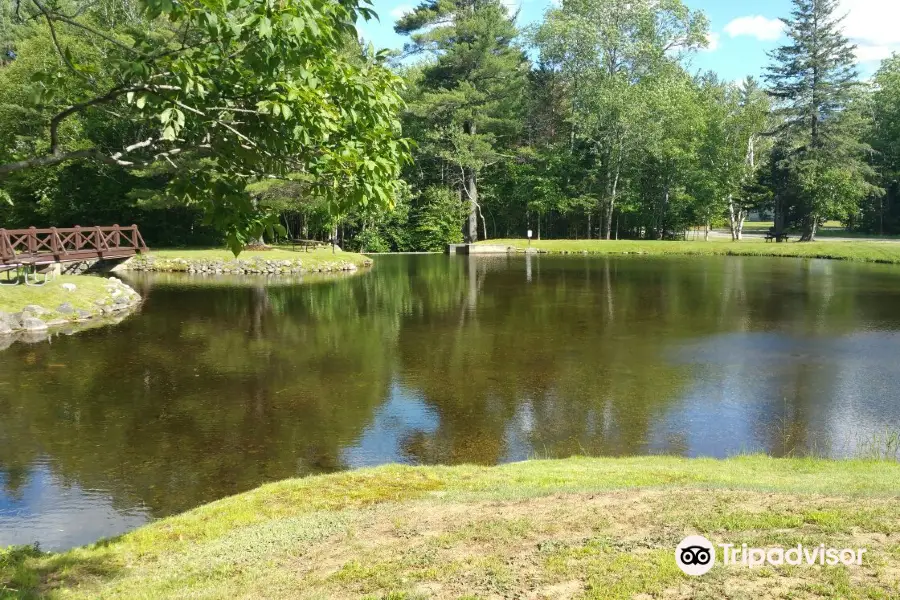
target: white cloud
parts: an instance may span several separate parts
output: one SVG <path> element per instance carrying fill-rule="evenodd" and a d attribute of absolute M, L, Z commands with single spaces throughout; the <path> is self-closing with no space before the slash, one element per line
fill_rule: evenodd
<path fill-rule="evenodd" d="M 838 10 L 840 14 L 847 14 L 844 24 L 844 32 L 857 46 L 857 59 L 861 62 L 875 62 L 888 57 L 894 52 L 900 52 L 900 27 L 896 24 L 900 23 L 900 3 L 893 0 L 841 0 Z"/>
<path fill-rule="evenodd" d="M 390 13 L 396 20 L 402 17 L 406 14 L 413 11 L 414 9 L 411 5 L 405 4 L 400 4 L 390 11 Z"/>
<path fill-rule="evenodd" d="M 779 39 L 783 33 L 783 23 L 777 19 L 771 19 L 758 15 L 753 16 L 746 16 L 737 18 L 729 22 L 724 29 L 727 34 L 732 38 L 745 35 L 755 37 L 761 41 L 773 41 Z"/>
<path fill-rule="evenodd" d="M 501 4 L 505 7 L 510 15 L 515 14 L 519 10 L 520 6 L 519 0 L 501 0 Z"/>
<path fill-rule="evenodd" d="M 721 34 L 714 32 L 710 32 L 712 33 L 707 34 L 707 39 L 708 45 L 705 51 L 709 52 L 713 52 L 717 50 L 720 46 Z"/>

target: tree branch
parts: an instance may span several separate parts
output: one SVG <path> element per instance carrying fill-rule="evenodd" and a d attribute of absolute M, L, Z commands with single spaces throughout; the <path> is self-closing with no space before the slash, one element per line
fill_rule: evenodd
<path fill-rule="evenodd" d="M 73 105 L 64 110 L 53 117 L 50 122 L 50 154 L 54 155 L 58 153 L 58 129 L 63 120 L 74 114 L 92 106 L 106 103 L 112 101 L 129 92 L 144 91 L 144 87 L 127 87 L 119 86 L 111 90 L 102 96 L 99 96 L 87 101 Z"/>
<path fill-rule="evenodd" d="M 134 143 L 111 155 L 105 154 L 96 148 L 67 152 L 58 152 L 5 164 L 0 164 L 0 175 L 4 175 L 18 171 L 35 167 L 54 166 L 70 160 L 87 158 L 96 160 L 100 162 L 126 168 L 144 168 L 162 160 L 168 160 L 172 157 L 189 151 L 198 150 L 208 151 L 212 149 L 211 144 L 201 144 L 194 146 L 173 148 L 153 155 L 146 160 L 134 161 L 123 160 L 125 156 L 137 150 L 152 147 L 161 140 L 152 138 Z"/>

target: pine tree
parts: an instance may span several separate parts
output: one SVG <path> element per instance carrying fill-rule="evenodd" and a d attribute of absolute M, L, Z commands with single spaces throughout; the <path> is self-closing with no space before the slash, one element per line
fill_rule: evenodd
<path fill-rule="evenodd" d="M 412 36 L 405 49 L 407 53 L 430 53 L 437 58 L 423 69 L 420 95 L 409 103 L 412 111 L 429 124 L 429 149 L 452 169 L 461 196 L 469 205 L 469 215 L 464 232 L 467 243 L 477 241 L 479 203 L 478 180 L 483 168 L 500 160 L 498 139 L 510 139 L 520 126 L 519 115 L 528 66 L 524 52 L 513 43 L 518 33 L 514 23 L 515 16 L 509 14 L 499 0 L 428 0 L 399 20 L 394 28 L 398 33 Z"/>
<path fill-rule="evenodd" d="M 797 205 L 781 209 L 793 215 L 803 228 L 802 241 L 813 241 L 818 225 L 828 217 L 845 217 L 854 211 L 860 200 L 875 189 L 865 181 L 872 174 L 862 157 L 867 148 L 860 140 L 854 126 L 852 111 L 847 110 L 853 98 L 858 76 L 855 65 L 854 45 L 843 35 L 841 25 L 844 17 L 836 15 L 839 0 L 793 0 L 794 7 L 790 19 L 783 19 L 791 42 L 770 54 L 774 61 L 765 77 L 771 86 L 770 93 L 780 104 L 776 112 L 784 120 L 778 129 L 779 146 L 786 150 L 783 167 L 788 171 L 791 189 L 775 189 L 776 207 L 784 204 L 782 196 L 791 195 Z M 783 222 L 783 215 L 776 215 L 776 222 Z"/>

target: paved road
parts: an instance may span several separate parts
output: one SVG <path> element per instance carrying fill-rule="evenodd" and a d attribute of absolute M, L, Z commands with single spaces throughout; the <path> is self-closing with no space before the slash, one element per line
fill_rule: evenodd
<path fill-rule="evenodd" d="M 890 243 L 900 243 L 900 237 L 895 237 L 891 238 L 885 237 L 845 237 L 828 235 L 830 236 L 818 236 L 815 241 L 822 242 L 843 242 L 860 241 Z M 731 239 L 731 234 L 729 229 L 715 229 L 710 231 L 710 239 L 720 240 L 725 239 Z M 744 239 L 763 239 L 767 231 L 754 229 L 749 230 L 745 229 L 743 235 Z M 693 232 L 689 230 L 687 239 L 692 240 L 694 239 L 700 240 L 705 239 L 701 230 L 695 238 Z M 827 229 L 824 231 L 835 232 L 843 231 L 840 229 Z M 791 241 L 796 241 L 799 237 L 794 235 Z"/>

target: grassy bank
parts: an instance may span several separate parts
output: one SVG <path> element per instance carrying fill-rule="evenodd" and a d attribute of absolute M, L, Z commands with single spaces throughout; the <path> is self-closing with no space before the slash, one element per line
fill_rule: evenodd
<path fill-rule="evenodd" d="M 797 257 L 835 259 L 900 264 L 900 243 L 867 241 L 841 241 L 802 243 L 793 242 L 785 243 L 766 242 L 761 239 L 748 239 L 737 243 L 729 241 L 655 241 L 617 240 L 613 241 L 597 240 L 532 240 L 531 247 L 543 252 L 556 253 L 583 253 L 604 255 L 627 254 L 662 255 L 717 255 Z M 507 246 L 522 249 L 529 247 L 526 239 L 498 239 L 478 243 Z"/>
<path fill-rule="evenodd" d="M 136 257 L 129 265 L 130 269 L 168 272 L 191 271 L 203 272 L 246 273 L 272 272 L 281 273 L 301 273 L 328 272 L 352 270 L 372 264 L 372 259 L 360 254 L 340 251 L 334 252 L 330 249 L 311 249 L 307 251 L 299 247 L 276 247 L 270 250 L 242 252 L 236 259 L 230 251 L 223 249 L 170 249 L 154 250 Z"/>
<path fill-rule="evenodd" d="M 97 308 L 97 303 L 108 299 L 110 282 L 105 277 L 82 275 L 80 276 L 62 276 L 54 278 L 42 286 L 28 286 L 21 284 L 16 286 L 0 287 L 0 312 L 15 313 L 22 311 L 25 306 L 32 305 L 40 306 L 52 311 L 67 303 L 73 308 L 94 312 Z M 76 286 L 74 291 L 65 290 L 64 284 L 71 284 Z M 73 317 L 71 314 L 58 314 L 59 318 Z"/>
<path fill-rule="evenodd" d="M 20 549 L 0 554 L 0 584 L 12 598 L 42 595 L 72 598 L 218 598 L 222 597 L 283 598 L 499 598 L 503 597 L 676 598 L 886 598 L 900 595 L 900 521 L 896 516 L 900 507 L 900 464 L 895 462 L 776 459 L 754 456 L 723 461 L 661 457 L 536 461 L 493 467 L 385 467 L 275 483 L 156 523 L 114 540 L 56 555 Z M 674 563 L 674 547 L 684 536 L 704 533 L 712 542 L 772 546 L 819 545 L 869 548 L 863 566 L 747 568 L 717 564 L 709 574 L 695 579 L 682 574 Z"/>

